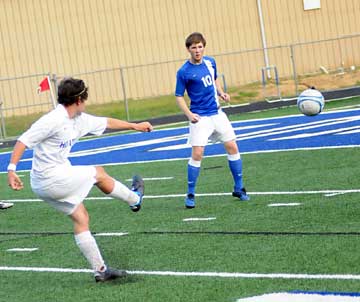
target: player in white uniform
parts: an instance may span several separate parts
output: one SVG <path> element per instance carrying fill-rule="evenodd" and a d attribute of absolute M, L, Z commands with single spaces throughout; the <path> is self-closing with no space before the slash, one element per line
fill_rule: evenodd
<path fill-rule="evenodd" d="M 27 147 L 34 150 L 31 174 L 31 186 L 33 191 L 42 199 L 70 217 L 74 225 L 75 240 L 79 248 L 90 264 L 94 271 L 96 281 L 105 281 L 125 276 L 126 272 L 122 270 L 111 269 L 106 266 L 96 242 L 89 229 L 89 216 L 83 202 L 94 184 L 109 196 L 125 201 L 133 212 L 140 210 L 144 191 L 143 180 L 138 176 L 134 177 L 131 189 L 109 176 L 101 166 L 72 166 L 68 158 L 71 148 L 78 139 L 89 133 L 100 135 L 107 129 L 131 129 L 144 132 L 152 131 L 152 126 L 149 122 L 131 123 L 113 118 L 97 117 L 84 113 L 86 101 L 88 97 L 88 89 L 82 79 L 66 78 L 60 82 L 58 89 L 58 106 L 53 110 L 39 119 L 24 133 L 18 139 L 14 147 L 8 168 L 8 185 L 15 190 L 23 189 L 23 183 L 16 173 L 16 166 Z"/>
<path fill-rule="evenodd" d="M 206 41 L 201 33 L 195 32 L 188 36 L 185 42 L 186 47 L 190 55 L 190 59 L 178 70 L 177 74 L 176 89 L 175 93 L 177 104 L 187 117 L 189 121 L 190 129 L 189 141 L 192 146 L 192 154 L 188 164 L 188 190 L 185 202 L 186 208 L 195 208 L 195 190 L 196 184 L 200 171 L 202 157 L 209 138 L 214 141 L 223 141 L 228 157 L 229 166 L 234 180 L 233 196 L 245 201 L 249 199 L 242 182 L 242 162 L 236 141 L 236 137 L 233 128 L 226 115 L 221 109 L 219 105 L 218 97 L 227 102 L 230 102 L 230 95 L 224 92 L 217 77 L 216 61 L 211 57 L 204 56 Z M 190 98 L 190 107 L 189 109 L 184 98 L 185 90 Z"/>

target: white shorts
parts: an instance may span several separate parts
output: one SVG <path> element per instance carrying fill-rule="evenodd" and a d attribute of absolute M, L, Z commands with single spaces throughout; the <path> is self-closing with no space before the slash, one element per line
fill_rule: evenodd
<path fill-rule="evenodd" d="M 188 143 L 192 146 L 206 146 L 209 139 L 213 142 L 221 141 L 222 143 L 230 141 L 237 139 L 232 126 L 226 114 L 221 110 L 219 110 L 218 114 L 210 116 L 201 116 L 200 120 L 196 123 L 189 123 L 189 136 Z"/>
<path fill-rule="evenodd" d="M 93 166 L 60 166 L 57 176 L 51 178 L 51 184 L 43 186 L 44 180 L 35 178 L 31 180 L 31 185 L 33 192 L 46 202 L 67 215 L 71 215 L 77 207 L 87 196 L 96 181 L 96 168 Z M 48 183 L 49 179 L 45 179 L 46 183 Z"/>

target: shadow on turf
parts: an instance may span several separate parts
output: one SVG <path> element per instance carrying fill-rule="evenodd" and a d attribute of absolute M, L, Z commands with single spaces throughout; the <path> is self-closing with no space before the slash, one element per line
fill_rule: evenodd
<path fill-rule="evenodd" d="M 127 284 L 137 283 L 142 281 L 144 279 L 140 276 L 129 274 L 128 276 L 121 278 L 104 282 L 99 282 L 94 284 L 98 285 L 117 286 Z"/>
<path fill-rule="evenodd" d="M 143 232 L 135 232 L 131 234 L 134 235 L 139 234 L 144 235 L 227 235 L 250 236 L 360 236 L 360 232 L 287 232 L 259 231 L 147 231 Z M 24 236 L 20 239 L 25 239 L 30 238 L 34 236 L 52 236 L 73 235 L 73 232 L 0 232 L 0 236 Z M 0 240 L 0 242 L 15 240 L 18 238 L 10 238 L 8 239 Z M 96 235 L 96 232 L 92 232 L 92 234 Z"/>

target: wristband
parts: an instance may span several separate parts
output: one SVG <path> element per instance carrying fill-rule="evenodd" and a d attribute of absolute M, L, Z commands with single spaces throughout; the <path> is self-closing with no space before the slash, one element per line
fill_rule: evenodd
<path fill-rule="evenodd" d="M 7 168 L 7 171 L 16 171 L 16 164 L 10 163 Z"/>

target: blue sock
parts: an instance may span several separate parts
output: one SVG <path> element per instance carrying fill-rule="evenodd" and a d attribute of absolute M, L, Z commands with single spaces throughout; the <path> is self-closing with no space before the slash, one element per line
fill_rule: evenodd
<path fill-rule="evenodd" d="M 195 190 L 197 179 L 199 175 L 200 171 L 200 167 L 196 167 L 189 164 L 187 169 L 188 171 L 188 194 L 192 194 L 195 195 Z"/>
<path fill-rule="evenodd" d="M 229 165 L 234 181 L 235 185 L 234 186 L 234 190 L 235 192 L 239 192 L 243 187 L 242 180 L 242 160 L 240 159 L 236 159 L 238 160 L 229 160 Z"/>

